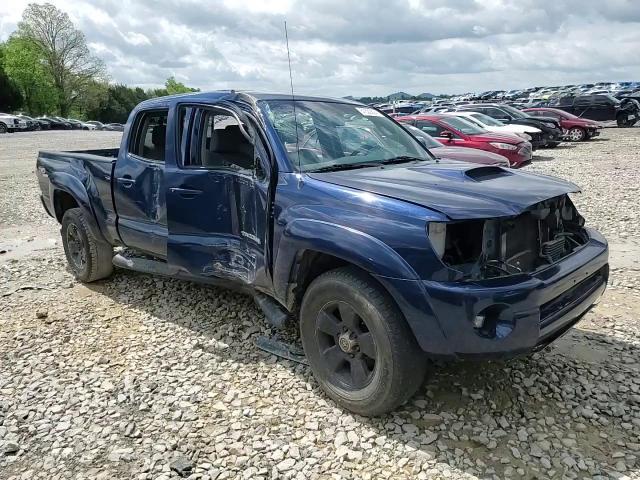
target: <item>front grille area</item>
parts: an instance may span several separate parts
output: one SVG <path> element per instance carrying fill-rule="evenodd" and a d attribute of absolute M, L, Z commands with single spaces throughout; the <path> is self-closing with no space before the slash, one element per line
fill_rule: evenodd
<path fill-rule="evenodd" d="M 538 143 L 542 141 L 542 133 L 540 132 L 528 132 L 530 133 L 526 133 L 532 138 L 532 143 Z"/>
<path fill-rule="evenodd" d="M 540 327 L 544 328 L 550 325 L 563 316 L 566 312 L 586 299 L 602 285 L 607 282 L 608 276 L 608 265 L 607 265 L 552 300 L 542 305 L 540 309 Z"/>

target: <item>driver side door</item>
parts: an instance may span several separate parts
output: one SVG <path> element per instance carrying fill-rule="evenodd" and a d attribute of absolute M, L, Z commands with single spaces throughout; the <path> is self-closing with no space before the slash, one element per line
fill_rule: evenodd
<path fill-rule="evenodd" d="M 167 256 L 169 264 L 190 275 L 215 280 L 225 280 L 247 285 L 265 285 L 269 283 L 265 261 L 268 238 L 269 171 L 266 167 L 267 154 L 260 141 L 249 140 L 245 135 L 252 128 L 242 122 L 233 110 L 221 107 L 193 105 L 181 105 L 176 112 L 179 135 L 178 151 L 173 165 L 166 165 L 166 193 L 168 228 Z"/>

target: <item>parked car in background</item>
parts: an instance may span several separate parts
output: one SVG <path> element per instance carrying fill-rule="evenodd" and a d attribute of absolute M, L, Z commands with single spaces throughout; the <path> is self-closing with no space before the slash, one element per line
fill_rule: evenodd
<path fill-rule="evenodd" d="M 16 116 L 21 119 L 25 121 L 27 124 L 27 131 L 30 131 L 41 130 L 42 128 L 41 124 L 37 120 L 30 117 L 26 115 L 18 114 Z"/>
<path fill-rule="evenodd" d="M 83 129 L 83 125 L 81 121 L 73 119 L 61 119 L 67 122 L 71 125 L 72 129 L 78 130 L 82 130 Z"/>
<path fill-rule="evenodd" d="M 110 124 L 105 124 L 102 129 L 102 130 L 111 131 L 124 131 L 124 125 L 120 123 L 108 123 Z"/>
<path fill-rule="evenodd" d="M 581 118 L 598 121 L 615 121 L 619 127 L 624 127 L 631 126 L 640 120 L 640 110 L 635 104 L 628 104 L 622 105 L 620 100 L 609 94 L 592 94 L 586 95 L 560 97 L 556 101 L 549 104 L 548 106 L 571 113 Z"/>
<path fill-rule="evenodd" d="M 482 113 L 499 121 L 506 124 L 515 124 L 532 126 L 541 130 L 542 136 L 539 147 L 553 148 L 561 143 L 563 134 L 562 129 L 559 123 L 556 119 L 548 117 L 532 117 L 525 113 L 511 106 L 502 104 L 472 104 L 459 106 L 457 110 L 466 111 L 474 111 Z"/>
<path fill-rule="evenodd" d="M 75 125 L 79 125 L 79 128 L 83 130 L 96 130 L 96 126 L 94 124 L 87 122 L 75 119 L 68 119 L 69 122 Z"/>
<path fill-rule="evenodd" d="M 18 117 L 18 116 L 6 113 L 0 113 L 0 134 L 9 132 L 10 133 L 18 131 L 25 131 L 28 129 L 28 125 L 26 121 Z"/>
<path fill-rule="evenodd" d="M 458 116 L 474 123 L 478 126 L 492 132 L 501 133 L 509 133 L 520 137 L 527 141 L 531 142 L 534 150 L 542 145 L 542 133 L 540 129 L 528 125 L 512 124 L 505 124 L 479 112 L 456 111 L 454 112 L 443 112 L 447 114 Z"/>
<path fill-rule="evenodd" d="M 87 121 L 86 124 L 93 125 L 95 130 L 103 130 L 104 126 L 104 124 L 98 121 Z"/>
<path fill-rule="evenodd" d="M 482 150 L 479 149 L 444 145 L 428 134 L 424 131 L 410 124 L 402 123 L 405 128 L 428 148 L 435 157 L 441 159 L 447 159 L 472 163 L 495 166 L 510 167 L 510 162 L 505 156 Z"/>
<path fill-rule="evenodd" d="M 513 134 L 501 134 L 487 131 L 464 119 L 446 114 L 421 114 L 412 116 L 398 117 L 397 121 L 412 125 L 424 131 L 446 146 L 453 147 L 475 148 L 504 156 L 508 159 L 511 167 L 518 168 L 531 162 L 532 156 L 532 144 Z"/>
<path fill-rule="evenodd" d="M 556 118 L 560 123 L 566 138 L 571 141 L 575 142 L 584 141 L 599 135 L 604 125 L 597 122 L 579 117 L 568 112 L 558 109 L 544 107 L 546 108 L 533 108 L 522 110 L 530 115 L 536 117 L 540 116 Z"/>
<path fill-rule="evenodd" d="M 65 130 L 72 129 L 72 125 L 68 122 L 64 120 L 59 117 L 51 116 L 44 116 L 39 118 L 48 121 L 51 129 L 63 129 Z"/>

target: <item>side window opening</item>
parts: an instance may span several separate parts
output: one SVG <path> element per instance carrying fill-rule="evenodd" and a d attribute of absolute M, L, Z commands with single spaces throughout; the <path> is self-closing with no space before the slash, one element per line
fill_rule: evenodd
<path fill-rule="evenodd" d="M 189 116 L 192 116 L 191 138 L 186 141 L 188 145 L 187 152 L 183 153 L 183 163 L 184 167 L 199 168 L 245 170 L 253 171 L 254 167 L 254 146 L 245 138 L 235 117 L 226 113 L 208 109 L 197 109 L 187 108 L 182 110 L 186 113 L 183 125 L 187 123 Z"/>
<path fill-rule="evenodd" d="M 439 125 L 426 121 L 422 120 L 418 120 L 416 123 L 416 127 L 420 129 L 426 133 L 434 137 L 440 137 L 442 133 L 445 129 Z"/>
<path fill-rule="evenodd" d="M 129 148 L 129 152 L 142 158 L 153 161 L 164 163 L 167 131 L 167 121 L 168 111 L 164 110 L 155 111 L 141 112 L 136 122 L 136 125 L 134 130 L 135 134 Z"/>

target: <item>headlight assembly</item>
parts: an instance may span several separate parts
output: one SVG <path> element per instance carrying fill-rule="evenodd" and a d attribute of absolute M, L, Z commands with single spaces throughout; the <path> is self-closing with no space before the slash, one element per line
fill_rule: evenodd
<path fill-rule="evenodd" d="M 489 144 L 498 149 L 505 150 L 517 150 L 518 146 L 510 144 L 506 143 L 496 142 L 489 142 L 491 143 Z"/>
<path fill-rule="evenodd" d="M 438 258 L 442 258 L 444 254 L 445 249 L 446 237 L 446 223 L 438 222 L 429 222 L 427 229 L 427 233 L 432 246 Z"/>

